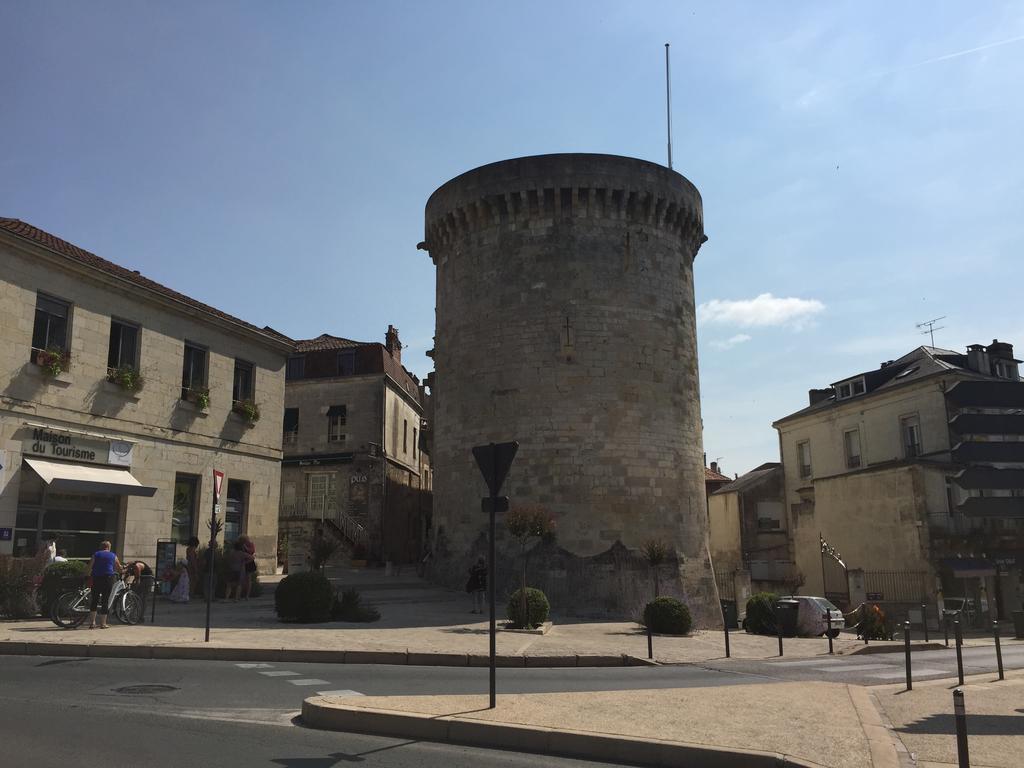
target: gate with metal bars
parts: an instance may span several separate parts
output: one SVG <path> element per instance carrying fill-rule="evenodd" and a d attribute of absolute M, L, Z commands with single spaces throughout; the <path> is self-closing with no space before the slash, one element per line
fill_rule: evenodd
<path fill-rule="evenodd" d="M 928 573 L 921 571 L 864 571 L 864 578 L 865 591 L 868 601 L 903 602 L 916 604 L 927 600 Z"/>

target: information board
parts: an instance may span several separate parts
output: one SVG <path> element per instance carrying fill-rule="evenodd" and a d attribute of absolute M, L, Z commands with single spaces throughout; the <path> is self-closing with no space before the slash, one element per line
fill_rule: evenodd
<path fill-rule="evenodd" d="M 155 576 L 159 585 L 159 592 L 165 594 L 170 592 L 172 580 L 168 577 L 174 572 L 177 562 L 176 552 L 177 540 L 158 540 L 157 546 Z"/>

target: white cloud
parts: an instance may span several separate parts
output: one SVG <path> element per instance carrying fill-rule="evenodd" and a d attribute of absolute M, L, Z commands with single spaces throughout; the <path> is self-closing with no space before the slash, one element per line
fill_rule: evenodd
<path fill-rule="evenodd" d="M 710 324 L 734 325 L 745 328 L 771 326 L 788 326 L 798 330 L 804 326 L 816 315 L 824 311 L 825 305 L 816 299 L 787 298 L 775 297 L 770 293 L 763 293 L 752 299 L 742 300 L 727 300 L 715 299 L 702 303 L 697 310 L 698 322 Z"/>
<path fill-rule="evenodd" d="M 753 338 L 747 334 L 737 334 L 727 339 L 711 341 L 710 346 L 717 349 L 726 350 L 738 345 L 747 342 Z"/>

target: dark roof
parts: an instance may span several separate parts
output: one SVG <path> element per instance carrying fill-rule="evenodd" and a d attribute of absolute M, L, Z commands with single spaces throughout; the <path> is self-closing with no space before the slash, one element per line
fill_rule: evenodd
<path fill-rule="evenodd" d="M 304 352 L 321 351 L 339 349 L 353 349 L 375 342 L 360 342 L 330 335 L 325 333 L 313 339 L 299 340 L 295 341 L 295 348 L 296 352 Z"/>
<path fill-rule="evenodd" d="M 768 462 L 763 464 L 715 491 L 716 494 L 722 494 L 734 492 L 744 492 L 758 485 L 772 476 L 772 474 L 781 470 L 781 463 L 775 462 Z"/>
<path fill-rule="evenodd" d="M 240 326 L 283 343 L 294 343 L 290 338 L 269 327 L 260 328 L 208 305 L 191 298 L 143 276 L 138 272 L 127 269 L 96 255 L 39 228 L 18 219 L 0 217 L 0 230 L 47 249 L 81 264 L 113 276 L 202 312 Z"/>
<path fill-rule="evenodd" d="M 815 403 L 779 419 L 775 423 L 781 422 L 836 406 L 840 402 L 851 402 L 870 394 L 895 388 L 916 381 L 944 373 L 956 373 L 970 378 L 990 380 L 996 377 L 967 368 L 967 355 L 949 350 L 922 345 L 898 359 L 885 363 L 878 369 L 848 376 L 835 382 L 830 386 L 861 378 L 865 378 L 866 390 L 864 394 L 838 401 L 834 393 Z"/>

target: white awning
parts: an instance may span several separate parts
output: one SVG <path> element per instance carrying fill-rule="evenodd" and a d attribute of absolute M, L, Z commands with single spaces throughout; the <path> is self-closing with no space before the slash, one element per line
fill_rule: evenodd
<path fill-rule="evenodd" d="M 144 486 L 127 470 L 116 469 L 98 466 L 65 463 L 49 461 L 36 458 L 24 458 L 26 462 L 52 490 L 151 497 L 156 493 L 157 488 Z"/>

